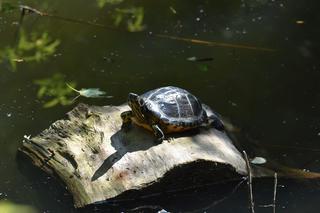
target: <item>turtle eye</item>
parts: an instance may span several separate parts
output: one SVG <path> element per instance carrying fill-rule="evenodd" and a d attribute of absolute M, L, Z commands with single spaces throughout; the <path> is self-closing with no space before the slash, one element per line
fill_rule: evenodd
<path fill-rule="evenodd" d="M 141 98 L 139 98 L 138 101 L 139 105 L 142 106 L 145 104 L 144 100 Z"/>

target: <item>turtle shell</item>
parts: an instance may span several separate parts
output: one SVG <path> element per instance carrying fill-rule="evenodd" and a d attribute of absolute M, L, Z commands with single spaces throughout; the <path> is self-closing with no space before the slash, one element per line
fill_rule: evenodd
<path fill-rule="evenodd" d="M 140 96 L 144 101 L 147 107 L 149 112 L 153 114 L 154 117 L 158 119 L 165 124 L 177 126 L 184 127 L 192 128 L 197 127 L 207 121 L 207 115 L 205 111 L 202 106 L 201 102 L 193 95 L 189 92 L 183 89 L 176 87 L 171 86 L 167 86 L 152 90 Z"/>

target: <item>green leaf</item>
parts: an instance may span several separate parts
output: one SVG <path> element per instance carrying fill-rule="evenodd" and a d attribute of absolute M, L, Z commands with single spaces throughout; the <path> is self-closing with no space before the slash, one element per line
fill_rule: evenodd
<path fill-rule="evenodd" d="M 208 65 L 204 64 L 202 64 L 198 66 L 199 70 L 203 72 L 207 72 L 209 69 Z"/>
<path fill-rule="evenodd" d="M 18 6 L 12 4 L 7 2 L 3 2 L 3 4 L 0 0 L 0 12 L 1 12 L 5 13 L 10 12 L 14 10 L 18 9 Z"/>
<path fill-rule="evenodd" d="M 37 96 L 38 98 L 42 98 L 45 94 L 47 90 L 47 88 L 45 87 L 40 87 L 40 89 L 38 91 Z"/>
<path fill-rule="evenodd" d="M 143 24 L 144 18 L 144 8 L 142 7 L 130 7 L 128 8 L 116 8 L 113 14 L 114 24 L 116 26 L 120 25 L 122 22 L 126 22 L 127 27 L 128 31 L 133 32 L 137 32 L 142 31 L 145 29 L 145 25 Z"/>
<path fill-rule="evenodd" d="M 101 8 L 105 6 L 106 4 L 113 5 L 119 4 L 123 2 L 123 0 L 97 0 L 98 7 Z"/>
<path fill-rule="evenodd" d="M 19 204 L 13 203 L 7 200 L 4 199 L 0 201 L 0 212 L 3 213 L 37 213 L 38 211 L 34 208 L 30 206 L 26 205 Z"/>
<path fill-rule="evenodd" d="M 65 78 L 62 74 L 58 73 L 56 73 L 51 77 L 43 79 L 39 79 L 34 81 L 34 84 L 38 85 L 39 87 L 37 94 L 37 98 L 46 100 L 50 99 L 42 106 L 46 108 L 47 108 L 55 106 L 59 104 L 62 105 L 69 105 L 73 103 L 73 99 L 72 95 L 73 91 L 68 87 L 70 86 L 67 87 L 65 83 Z M 73 86 L 77 85 L 73 82 L 71 82 L 67 85 L 71 85 Z"/>
<path fill-rule="evenodd" d="M 42 106 L 45 108 L 49 108 L 57 105 L 58 103 L 59 105 L 59 101 L 60 102 L 58 98 L 54 98 L 56 99 L 53 99 L 47 102 Z"/>
<path fill-rule="evenodd" d="M 41 35 L 34 33 L 29 36 L 27 36 L 24 30 L 19 30 L 19 38 L 17 46 L 7 46 L 0 54 L 0 61 L 8 61 L 15 72 L 17 66 L 17 62 L 31 62 L 35 61 L 38 62 L 46 60 L 47 58 L 55 53 L 57 48 L 60 44 L 60 40 L 52 40 L 45 31 Z"/>

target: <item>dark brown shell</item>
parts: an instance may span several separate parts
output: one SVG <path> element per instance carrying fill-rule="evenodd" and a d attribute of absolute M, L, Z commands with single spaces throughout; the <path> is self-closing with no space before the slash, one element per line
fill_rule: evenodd
<path fill-rule="evenodd" d="M 183 89 L 176 87 L 171 86 L 167 86 L 152 90 L 140 96 L 144 101 L 147 105 L 148 111 L 165 123 L 171 125 L 191 127 L 198 126 L 207 121 L 207 115 L 205 111 L 202 106 L 201 102 L 193 95 L 189 92 Z"/>

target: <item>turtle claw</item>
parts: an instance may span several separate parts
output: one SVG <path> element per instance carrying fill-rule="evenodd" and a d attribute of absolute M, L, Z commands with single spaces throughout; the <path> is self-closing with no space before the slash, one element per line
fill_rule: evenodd
<path fill-rule="evenodd" d="M 167 140 L 168 143 L 172 142 L 173 140 L 174 142 L 174 137 L 168 137 Z"/>
<path fill-rule="evenodd" d="M 152 128 L 154 132 L 154 136 L 155 135 L 157 139 L 156 139 L 158 143 L 161 143 L 164 139 L 164 134 L 163 132 L 158 125 L 154 124 L 153 126 L 152 124 Z"/>

